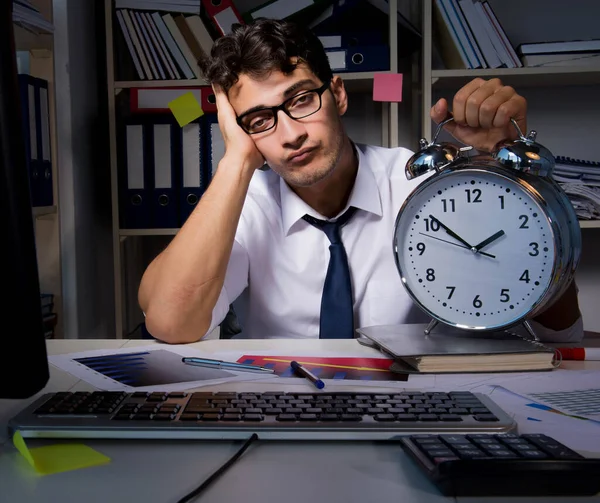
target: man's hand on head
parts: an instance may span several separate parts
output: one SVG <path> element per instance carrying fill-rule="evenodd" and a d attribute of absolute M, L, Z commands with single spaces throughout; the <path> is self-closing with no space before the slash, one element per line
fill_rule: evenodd
<path fill-rule="evenodd" d="M 265 161 L 262 155 L 258 150 L 253 140 L 238 124 L 236 118 L 236 114 L 224 90 L 217 85 L 213 85 L 213 90 L 215 93 L 219 126 L 223 136 L 225 144 L 225 157 L 229 162 L 233 162 L 249 169 L 255 170 L 263 166 Z"/>

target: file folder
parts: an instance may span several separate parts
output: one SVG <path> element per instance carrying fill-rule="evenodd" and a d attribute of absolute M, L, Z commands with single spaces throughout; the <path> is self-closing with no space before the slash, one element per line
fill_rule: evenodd
<path fill-rule="evenodd" d="M 382 31 L 362 31 L 360 32 L 350 32 L 321 34 L 318 37 L 325 49 L 343 48 L 342 47 L 348 48 L 360 46 L 382 45 L 388 42 L 384 39 Z"/>
<path fill-rule="evenodd" d="M 327 54 L 331 68 L 334 73 L 353 72 L 390 71 L 390 50 L 388 45 L 379 45 L 350 47 L 342 48 L 333 48 L 325 50 Z"/>
<path fill-rule="evenodd" d="M 133 113 L 166 113 L 171 114 L 171 110 L 168 105 L 172 101 L 188 92 L 192 92 L 200 104 L 202 109 L 205 113 L 216 112 L 216 99 L 211 86 L 189 86 L 187 87 L 153 88 L 132 88 L 130 94 L 130 111 Z"/>
<path fill-rule="evenodd" d="M 37 206 L 38 196 L 38 185 L 37 181 L 39 178 L 40 164 L 38 152 L 38 144 L 36 102 L 37 91 L 35 78 L 26 74 L 20 74 L 18 77 L 20 92 L 20 101 L 22 116 L 22 129 L 26 153 L 26 159 L 29 181 L 31 202 L 32 206 Z"/>
<path fill-rule="evenodd" d="M 145 121 L 130 119 L 121 123 L 119 128 L 118 149 L 118 160 L 120 213 L 121 229 L 152 228 L 152 173 L 148 168 L 148 146 L 150 142 L 145 141 L 148 129 L 144 127 Z"/>
<path fill-rule="evenodd" d="M 53 181 L 51 151 L 50 127 L 49 112 L 48 81 L 41 79 L 37 79 L 38 87 L 38 99 L 39 99 L 37 128 L 40 140 L 38 149 L 41 153 L 40 173 L 38 199 L 37 203 L 41 206 L 53 206 Z"/>
<path fill-rule="evenodd" d="M 150 145 L 145 149 L 150 155 L 146 156 L 145 169 L 152 171 L 152 190 L 153 194 L 152 201 L 152 228 L 176 228 L 180 226 L 179 190 L 178 171 L 181 164 L 181 129 L 174 119 L 168 116 L 163 116 L 159 118 L 154 118 L 152 122 L 145 125 L 146 131 L 146 140 Z"/>
<path fill-rule="evenodd" d="M 240 14 L 232 0 L 202 0 L 202 5 L 207 15 L 210 19 L 214 26 L 218 31 L 220 35 L 228 35 L 231 31 L 231 26 L 236 23 L 245 24 Z"/>
<path fill-rule="evenodd" d="M 217 114 L 208 114 L 204 116 L 205 122 L 204 146 L 205 152 L 205 164 L 207 169 L 206 176 L 206 188 L 214 176 L 216 172 L 218 165 L 225 153 L 225 147 L 224 140 L 218 122 Z"/>
<path fill-rule="evenodd" d="M 180 209 L 181 225 L 183 225 L 198 203 L 203 194 L 205 187 L 205 177 L 203 157 L 203 139 L 204 123 L 204 116 L 180 128 L 181 142 L 181 174 Z"/>

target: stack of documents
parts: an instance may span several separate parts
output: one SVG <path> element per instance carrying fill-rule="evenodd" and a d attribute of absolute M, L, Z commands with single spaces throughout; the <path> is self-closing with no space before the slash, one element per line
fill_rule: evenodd
<path fill-rule="evenodd" d="M 553 172 L 553 178 L 562 186 L 569 198 L 574 208 L 579 219 L 585 220 L 596 219 L 600 219 L 600 162 L 576 159 L 557 155 L 555 168 Z"/>

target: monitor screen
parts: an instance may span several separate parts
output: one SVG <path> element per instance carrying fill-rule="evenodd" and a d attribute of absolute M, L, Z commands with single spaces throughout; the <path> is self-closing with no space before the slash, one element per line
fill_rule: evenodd
<path fill-rule="evenodd" d="M 3 293 L 0 303 L 1 320 L 0 353 L 0 398 L 14 399 L 29 398 L 44 388 L 49 378 L 49 372 L 41 304 L 33 218 L 19 93 L 12 13 L 12 0 L 0 2 L 0 238 L 2 243 L 0 283 Z"/>

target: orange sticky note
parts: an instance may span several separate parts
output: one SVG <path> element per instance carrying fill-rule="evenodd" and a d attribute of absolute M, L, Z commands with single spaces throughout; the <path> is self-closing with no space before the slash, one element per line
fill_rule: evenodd
<path fill-rule="evenodd" d="M 29 450 L 19 430 L 13 436 L 13 443 L 17 449 L 38 474 L 45 475 L 74 470 L 104 464 L 110 462 L 110 458 L 87 446 L 79 443 L 69 444 L 59 444 L 33 448 Z"/>
<path fill-rule="evenodd" d="M 386 102 L 402 102 L 402 93 L 403 75 L 398 73 L 377 73 L 374 75 L 373 90 L 373 101 Z"/>
<path fill-rule="evenodd" d="M 183 127 L 193 121 L 202 116 L 204 113 L 200 104 L 192 92 L 188 92 L 169 102 L 168 105 L 180 126 Z"/>

